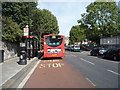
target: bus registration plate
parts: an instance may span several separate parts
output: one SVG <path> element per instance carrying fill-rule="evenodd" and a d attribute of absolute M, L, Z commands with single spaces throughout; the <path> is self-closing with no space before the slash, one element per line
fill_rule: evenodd
<path fill-rule="evenodd" d="M 52 54 L 52 56 L 56 56 L 58 54 Z"/>

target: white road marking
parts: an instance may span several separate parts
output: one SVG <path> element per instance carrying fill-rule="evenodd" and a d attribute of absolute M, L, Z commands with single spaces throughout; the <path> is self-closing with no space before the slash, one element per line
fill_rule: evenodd
<path fill-rule="evenodd" d="M 87 80 L 95 87 L 97 86 L 88 78 L 85 79 Z"/>
<path fill-rule="evenodd" d="M 70 56 L 77 57 L 76 55 L 72 54 L 70 54 Z"/>
<path fill-rule="evenodd" d="M 89 54 L 91 52 L 81 51 L 80 54 L 82 53 L 87 54 L 85 53 Z"/>
<path fill-rule="evenodd" d="M 97 58 L 99 57 L 95 57 L 93 58 Z"/>
<path fill-rule="evenodd" d="M 120 62 L 107 60 L 103 59 L 101 59 L 98 57 L 93 56 L 92 58 L 99 58 L 97 59 L 102 60 L 107 62 L 118 63 L 116 64 L 120 63 Z"/>
<path fill-rule="evenodd" d="M 106 70 L 114 74 L 119 75 L 120 75 L 120 74 L 111 70 Z"/>
<path fill-rule="evenodd" d="M 25 78 L 24 80 L 23 78 L 23 80 L 17 88 L 23 88 L 23 87 L 32 74 L 36 67 L 37 67 L 41 60 L 39 60 L 35 66 L 33 68 L 28 74 Z"/>
<path fill-rule="evenodd" d="M 80 51 L 80 53 L 84 53 L 86 51 Z"/>
<path fill-rule="evenodd" d="M 3 61 L 1 64 L 0 62 L 0 65 L 3 65 Z"/>
<path fill-rule="evenodd" d="M 82 58 L 79 58 L 82 60 L 93 65 L 95 65 L 95 64 L 89 61 Z"/>
<path fill-rule="evenodd" d="M 39 68 L 60 68 L 65 65 L 62 63 L 49 63 L 47 64 L 41 64 L 40 63 Z"/>
<path fill-rule="evenodd" d="M 113 61 L 101 59 L 99 59 L 107 62 L 118 63 L 116 64 L 120 63 L 120 62 Z"/>

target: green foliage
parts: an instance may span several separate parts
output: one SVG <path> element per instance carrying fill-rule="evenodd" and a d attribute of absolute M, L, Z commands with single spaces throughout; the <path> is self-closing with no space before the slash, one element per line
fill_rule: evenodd
<path fill-rule="evenodd" d="M 41 10 L 39 9 L 37 9 L 32 12 L 32 16 L 31 17 L 33 21 L 32 26 L 33 24 L 32 30 L 33 34 L 38 36 L 40 40 L 41 35 L 44 36 L 42 35 L 53 34 L 58 34 L 59 32 L 57 20 L 55 16 L 49 11 L 45 9 Z"/>
<path fill-rule="evenodd" d="M 14 42 L 15 41 L 20 41 L 21 38 L 23 33 L 22 32 L 24 31 L 20 31 L 26 26 L 27 23 L 29 25 L 29 29 L 31 33 L 31 35 L 33 35 L 38 36 L 39 40 L 41 36 L 45 34 L 58 34 L 59 32 L 57 20 L 55 16 L 49 11 L 44 9 L 45 10 L 41 10 L 37 9 L 37 3 L 33 2 L 3 2 L 2 5 L 2 14 L 5 18 L 3 20 L 4 24 L 3 25 L 3 39 L 6 40 Z M 8 17 L 10 18 L 7 18 Z"/>
<path fill-rule="evenodd" d="M 21 40 L 23 32 L 22 31 L 21 29 L 20 31 L 19 25 L 15 22 L 14 22 L 10 19 L 6 17 L 3 17 L 2 23 L 3 21 L 3 28 L 2 29 L 3 33 L 2 31 L 3 36 L 2 34 L 3 40 L 4 40 L 12 42 L 17 42 Z"/>
<path fill-rule="evenodd" d="M 81 24 L 80 26 L 78 25 L 74 26 L 73 26 L 70 31 L 70 35 L 69 40 L 70 40 L 70 44 L 74 44 L 75 42 L 79 42 L 84 40 L 85 39 L 84 28 Z"/>
<path fill-rule="evenodd" d="M 86 11 L 87 13 L 82 14 L 82 19 L 77 22 L 81 24 L 87 25 L 88 29 L 86 29 L 86 32 L 85 30 L 87 38 L 93 41 L 99 42 L 99 39 L 102 37 L 112 37 L 118 35 L 120 35 L 120 30 L 118 28 L 118 12 L 119 10 L 117 4 L 116 6 L 116 2 L 109 2 L 105 0 L 104 1 L 104 3 L 103 0 L 102 1 L 102 2 L 97 2 L 100 0 L 96 0 L 98 1 L 94 2 L 87 6 L 87 10 Z"/>
<path fill-rule="evenodd" d="M 3 16 L 11 18 L 11 19 L 19 25 L 20 25 L 20 28 L 23 29 L 24 28 L 27 23 L 28 25 L 28 15 L 30 10 L 30 12 L 35 9 L 36 9 L 37 4 L 34 2 L 3 2 L 2 5 L 2 14 Z"/>
<path fill-rule="evenodd" d="M 33 2 L 3 2 L 2 5 L 2 16 L 4 17 L 3 20 L 3 30 L 2 28 L 3 36 L 2 35 L 3 39 L 4 40 L 12 42 L 17 42 L 21 41 L 21 40 L 23 33 L 23 28 L 24 28 L 26 24 L 28 24 L 29 9 L 31 11 L 34 9 L 36 9 L 37 4 Z M 32 21 L 31 19 L 30 22 L 30 26 L 32 22 Z"/>

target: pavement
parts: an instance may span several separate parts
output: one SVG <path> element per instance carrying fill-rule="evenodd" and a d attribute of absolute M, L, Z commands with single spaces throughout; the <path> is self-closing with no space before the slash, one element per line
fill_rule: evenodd
<path fill-rule="evenodd" d="M 7 60 L 2 63 L 0 63 L 0 89 L 3 88 L 7 88 L 5 87 L 10 88 L 12 87 L 10 86 L 14 83 L 16 83 L 16 81 L 18 78 L 20 82 L 20 77 L 22 77 L 23 73 L 25 73 L 26 72 L 25 68 L 31 68 L 33 64 L 34 65 L 38 60 L 38 58 L 34 57 L 36 58 L 31 58 L 31 60 L 27 60 L 27 64 L 25 65 L 20 65 L 18 64 L 19 60 L 19 57 L 14 57 L 14 58 Z M 17 86 L 14 87 L 13 85 L 12 88 L 17 88 Z M 24 72 L 23 71 L 24 69 Z"/>

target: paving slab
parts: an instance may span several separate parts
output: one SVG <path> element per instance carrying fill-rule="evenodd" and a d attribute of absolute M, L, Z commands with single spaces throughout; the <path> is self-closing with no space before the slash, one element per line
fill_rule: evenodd
<path fill-rule="evenodd" d="M 2 85 L 8 81 L 8 80 L 14 76 L 24 68 L 32 62 L 35 58 L 31 59 L 32 60 L 27 60 L 27 64 L 25 65 L 20 65 L 18 64 L 19 58 L 20 57 L 16 57 L 14 58 L 13 58 L 4 62 L 5 63 L 0 63 L 0 87 L 2 87 Z"/>

